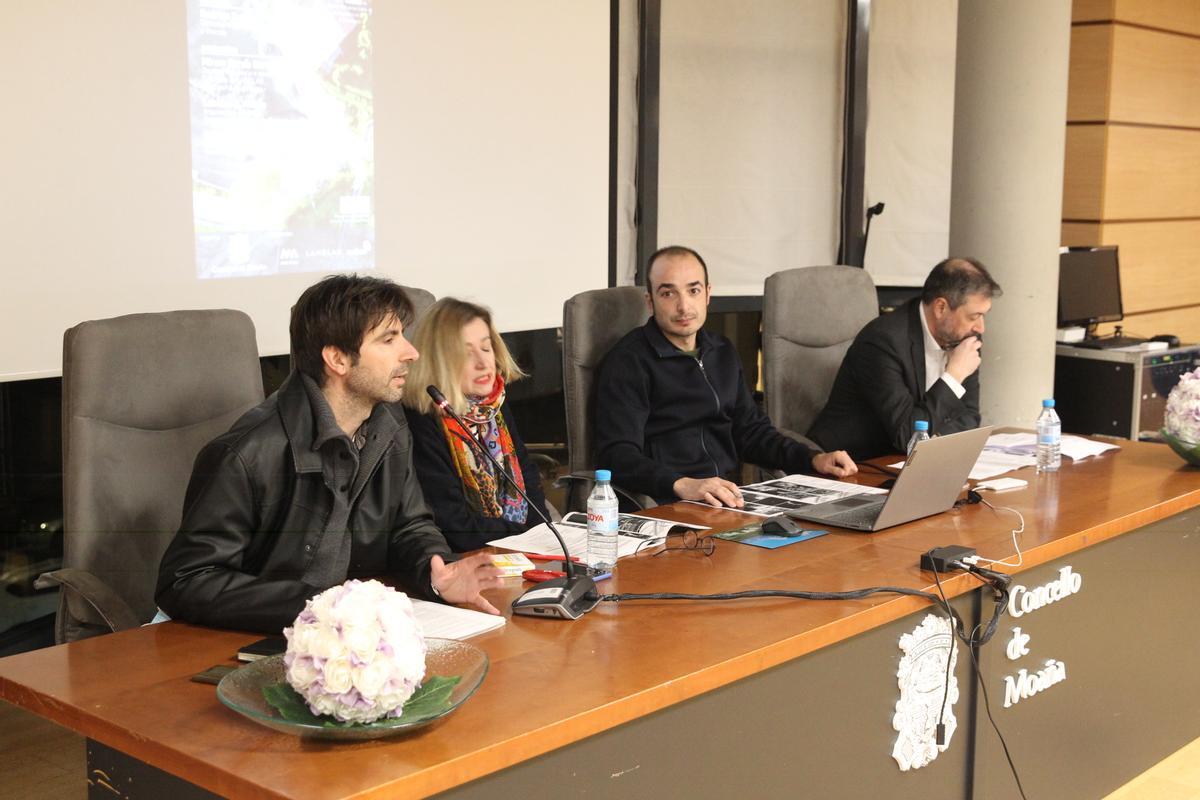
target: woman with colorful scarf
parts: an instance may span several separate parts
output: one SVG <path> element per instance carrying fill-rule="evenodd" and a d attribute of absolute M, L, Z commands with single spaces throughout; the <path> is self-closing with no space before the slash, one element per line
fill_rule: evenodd
<path fill-rule="evenodd" d="M 506 383 L 524 377 L 495 328 L 488 308 L 446 297 L 433 305 L 421 319 L 413 343 L 421 356 L 410 369 L 403 401 L 414 445 L 414 467 L 437 523 L 454 551 L 468 551 L 484 546 L 488 541 L 528 529 L 540 522 L 536 512 L 532 512 L 508 479 L 497 474 L 491 463 L 477 454 L 457 423 L 438 412 L 424 388 L 435 384 L 470 428 L 469 433 L 482 442 L 533 502 L 544 510 L 545 502 L 536 465 L 532 463 L 504 401 Z"/>

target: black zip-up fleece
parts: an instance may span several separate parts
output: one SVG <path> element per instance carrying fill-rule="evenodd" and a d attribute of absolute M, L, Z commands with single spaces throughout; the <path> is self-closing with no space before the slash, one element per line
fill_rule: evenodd
<path fill-rule="evenodd" d="M 697 357 L 679 350 L 665 338 L 653 317 L 643 327 L 632 330 L 615 345 L 599 367 L 594 408 L 597 468 L 611 469 L 615 485 L 652 496 L 659 502 L 676 501 L 673 485 L 680 477 L 703 478 L 717 476 L 734 479 L 741 461 L 793 473 L 811 471 L 813 451 L 780 433 L 756 405 L 744 379 L 743 370 L 735 348 L 727 338 L 701 329 L 697 335 Z"/>

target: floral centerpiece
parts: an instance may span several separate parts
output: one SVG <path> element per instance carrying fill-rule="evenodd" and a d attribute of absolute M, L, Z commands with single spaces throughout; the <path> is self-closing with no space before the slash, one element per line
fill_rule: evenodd
<path fill-rule="evenodd" d="M 1164 438 L 1176 453 L 1193 465 L 1200 465 L 1200 367 L 1181 376 L 1179 382 L 1170 392 L 1167 402 L 1162 433 Z"/>
<path fill-rule="evenodd" d="M 363 724 L 401 716 L 404 705 L 415 693 L 424 677 L 427 648 L 424 635 L 407 596 L 379 582 L 351 580 L 311 598 L 293 624 L 283 631 L 288 643 L 284 659 L 287 681 L 314 714 L 326 716 L 343 723 Z"/>

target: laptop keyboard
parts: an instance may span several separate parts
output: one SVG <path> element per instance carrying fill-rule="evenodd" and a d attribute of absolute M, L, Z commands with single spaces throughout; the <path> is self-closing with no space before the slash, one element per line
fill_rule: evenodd
<path fill-rule="evenodd" d="M 835 525 L 852 526 L 868 526 L 874 523 L 879 514 L 880 506 L 874 505 L 868 508 L 856 509 L 833 515 L 827 518 L 828 522 Z"/>

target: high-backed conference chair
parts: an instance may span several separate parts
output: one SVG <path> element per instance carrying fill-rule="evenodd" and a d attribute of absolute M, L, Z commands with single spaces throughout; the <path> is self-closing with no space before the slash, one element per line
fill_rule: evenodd
<path fill-rule="evenodd" d="M 648 316 L 644 287 L 625 286 L 583 292 L 568 299 L 564 304 L 563 329 L 563 371 L 564 395 L 567 423 L 568 465 L 571 480 L 567 498 L 567 510 L 584 510 L 591 485 L 589 472 L 600 466 L 595 463 L 592 405 L 595 397 L 595 373 L 604 357 L 622 336 L 645 322 Z M 639 504 L 646 505 L 649 498 L 638 498 Z"/>
<path fill-rule="evenodd" d="M 202 446 L 231 427 L 242 414 L 263 400 L 263 386 L 253 323 L 244 313 L 230 310 L 201 310 L 132 315 L 81 323 L 65 332 L 63 354 L 64 567 L 39 577 L 39 587 L 62 586 L 55 633 L 60 643 L 145 624 L 155 615 L 154 592 L 161 555 L 180 524 L 183 499 L 194 461 Z"/>
<path fill-rule="evenodd" d="M 836 375 L 847 350 L 860 329 L 878 314 L 878 300 L 873 282 L 864 269 L 847 266 L 814 266 L 778 272 L 766 278 L 763 305 L 763 378 L 766 413 L 777 428 L 804 437 L 827 401 Z"/>
<path fill-rule="evenodd" d="M 424 289 L 402 285 L 402 288 L 412 302 L 414 311 L 414 321 L 404 332 L 404 337 L 411 342 L 415 336 L 421 320 L 424 315 L 436 300 L 435 295 Z"/>

